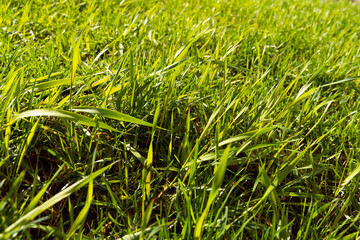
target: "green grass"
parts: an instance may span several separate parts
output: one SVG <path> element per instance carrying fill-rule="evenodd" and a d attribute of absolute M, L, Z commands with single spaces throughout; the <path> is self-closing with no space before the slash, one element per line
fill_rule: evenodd
<path fill-rule="evenodd" d="M 0 7 L 0 239 L 275 239 L 356 239 L 360 237 L 360 175 L 360 68 L 360 5 L 346 1 L 315 0 L 311 1 L 255 0 L 139 1 L 3 0 Z"/>

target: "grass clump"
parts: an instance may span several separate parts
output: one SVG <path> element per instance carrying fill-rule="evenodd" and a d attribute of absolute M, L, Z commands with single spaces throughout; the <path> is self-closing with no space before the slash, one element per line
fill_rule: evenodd
<path fill-rule="evenodd" d="M 283 0 L 204 1 L 91 1 L 25 1 L 3 0 L 0 9 L 0 141 L 0 239 L 95 239 L 153 239 L 354 239 L 359 237 L 359 107 L 360 23 L 358 17 L 360 5 L 345 1 L 303 1 L 291 2 Z"/>

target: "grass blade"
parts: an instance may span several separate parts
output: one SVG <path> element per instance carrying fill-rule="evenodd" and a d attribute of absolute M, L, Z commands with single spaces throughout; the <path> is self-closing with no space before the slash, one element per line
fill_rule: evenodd
<path fill-rule="evenodd" d="M 91 205 L 93 197 L 93 180 L 90 180 L 89 183 L 88 188 L 88 192 L 87 197 L 85 203 L 85 205 L 81 211 L 72 225 L 70 229 L 66 238 L 66 239 L 70 239 L 78 228 L 81 228 L 85 220 Z"/>
<path fill-rule="evenodd" d="M 348 183 L 360 173 L 360 164 L 358 164 L 356 168 L 350 172 L 348 176 L 345 179 L 341 185 L 341 188 L 340 188 L 336 191 L 335 196 L 337 196 L 340 191 L 347 185 L 348 185 Z"/>
<path fill-rule="evenodd" d="M 116 129 L 102 122 L 97 121 L 90 118 L 89 117 L 74 113 L 63 110 L 43 109 L 33 109 L 35 110 L 31 110 L 23 112 L 19 114 L 9 123 L 7 124 L 11 124 L 18 120 L 23 118 L 37 116 L 39 117 L 43 116 L 47 116 L 58 117 L 65 120 L 69 120 L 81 124 L 89 126 L 103 128 L 101 129 L 106 129 L 112 131 L 117 131 Z"/>
<path fill-rule="evenodd" d="M 33 210 L 47 190 L 50 185 L 58 175 L 61 171 L 63 169 L 64 165 L 62 165 L 47 183 L 36 195 L 31 201 L 24 211 L 24 214 L 28 213 L 29 211 Z"/>
<path fill-rule="evenodd" d="M 196 224 L 194 232 L 194 238 L 197 239 L 201 239 L 204 228 L 204 223 L 210 209 L 212 202 L 214 201 L 218 194 L 225 176 L 225 174 L 227 167 L 227 162 L 229 157 L 229 153 L 231 148 L 231 144 L 229 144 L 225 150 L 220 160 L 220 163 L 216 170 L 212 185 L 211 191 L 209 197 L 206 207 Z"/>
<path fill-rule="evenodd" d="M 7 239 L 10 237 L 10 233 L 18 229 L 22 226 L 25 225 L 35 218 L 40 214 L 54 205 L 60 201 L 66 198 L 76 191 L 84 186 L 104 172 L 113 166 L 116 162 L 104 167 L 97 171 L 78 181 L 60 192 L 39 206 L 35 208 L 21 217 L 7 228 L 5 230 L 3 233 L 0 233 L 0 239 Z"/>
<path fill-rule="evenodd" d="M 136 124 L 141 125 L 152 127 L 154 125 L 153 124 L 131 116 L 126 114 L 121 113 L 117 111 L 108 109 L 93 107 L 74 107 L 73 109 L 74 111 L 83 112 L 94 114 L 98 114 L 98 115 L 116 120 L 121 121 L 128 122 Z"/>

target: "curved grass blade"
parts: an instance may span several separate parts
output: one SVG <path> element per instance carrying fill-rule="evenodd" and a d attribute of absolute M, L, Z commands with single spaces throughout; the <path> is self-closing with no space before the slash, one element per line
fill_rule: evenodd
<path fill-rule="evenodd" d="M 8 192 L 6 196 L 0 201 L 0 212 L 4 209 L 8 201 L 8 199 L 10 199 L 17 193 L 20 186 L 24 178 L 26 172 L 24 171 L 20 173 L 20 174 L 15 180 Z M 5 183 L 2 180 L 1 185 Z M 1 238 L 1 233 L 0 235 L 0 240 Z"/>
<path fill-rule="evenodd" d="M 114 128 L 102 122 L 97 121 L 86 116 L 81 115 L 76 113 L 69 112 L 64 110 L 42 109 L 34 109 L 36 110 L 31 110 L 23 112 L 18 115 L 10 122 L 7 124 L 11 124 L 17 120 L 27 117 L 36 116 L 40 117 L 43 116 L 49 116 L 58 117 L 62 119 L 73 121 L 78 123 L 81 124 L 94 127 L 98 127 L 104 129 L 106 129 L 112 131 L 119 131 Z"/>
<path fill-rule="evenodd" d="M 72 66 L 71 78 L 70 95 L 70 108 L 72 108 L 72 90 L 74 83 L 75 75 L 77 66 L 80 61 L 81 63 L 81 59 L 79 50 L 80 46 L 81 38 L 77 38 L 74 47 L 73 57 Z"/>
<path fill-rule="evenodd" d="M 40 214 L 54 205 L 60 201 L 66 198 L 76 191 L 84 186 L 97 177 L 105 171 L 112 167 L 116 162 L 104 167 L 97 171 L 78 181 L 60 192 L 42 204 L 31 211 L 27 213 L 21 217 L 15 222 L 5 229 L 3 233 L 0 233 L 0 239 L 7 239 L 11 237 L 11 233 L 19 229 L 24 225 L 28 223 Z"/>
<path fill-rule="evenodd" d="M 205 30 L 201 32 L 198 34 L 184 46 L 177 51 L 175 55 L 175 59 L 174 62 L 178 62 L 183 59 L 186 55 L 188 51 L 192 44 L 202 37 L 204 35 L 209 32 L 213 32 L 214 30 L 210 29 L 212 30 L 205 29 Z"/>
<path fill-rule="evenodd" d="M 340 191 L 355 177 L 360 173 L 360 164 L 358 164 L 358 165 L 355 169 L 350 172 L 350 174 L 346 178 L 341 185 L 341 188 L 340 188 L 336 191 L 335 196 L 337 196 Z"/>
<path fill-rule="evenodd" d="M 24 214 L 28 213 L 29 211 L 33 210 L 40 200 L 41 198 L 45 193 L 50 185 L 57 176 L 61 171 L 63 169 L 64 165 L 62 165 L 56 172 L 48 182 L 36 195 L 31 201 L 24 211 Z"/>
<path fill-rule="evenodd" d="M 151 201 L 144 214 L 142 218 L 141 227 L 141 234 L 140 239 L 144 239 L 144 235 L 146 230 L 146 227 L 149 222 L 153 208 L 154 201 Z"/>
<path fill-rule="evenodd" d="M 323 87 L 339 84 L 345 82 L 347 82 L 355 80 L 359 78 L 360 78 L 360 76 L 354 76 L 356 77 L 352 77 L 348 78 L 338 81 L 322 85 L 321 87 Z"/>
<path fill-rule="evenodd" d="M 226 63 L 227 68 L 230 68 L 242 71 L 250 72 L 250 70 L 248 69 L 233 65 L 227 64 Z M 216 64 L 222 67 L 226 66 L 225 65 L 225 62 L 223 61 L 218 60 L 214 59 L 212 59 L 211 62 L 212 63 Z"/>
<path fill-rule="evenodd" d="M 262 134 L 273 130 L 277 128 L 279 126 L 273 126 L 269 127 L 263 128 L 259 130 L 255 130 L 247 132 L 234 136 L 223 141 L 219 143 L 219 146 L 228 145 L 226 144 L 233 143 L 244 139 L 251 138 L 249 137 L 253 138 Z"/>
<path fill-rule="evenodd" d="M 212 202 L 214 201 L 218 194 L 224 178 L 227 166 L 227 159 L 228 161 L 229 153 L 231 148 L 231 144 L 229 144 L 225 150 L 220 160 L 220 164 L 216 170 L 212 185 L 212 187 L 206 207 L 204 211 L 197 222 L 195 227 L 194 238 L 197 239 L 201 239 L 203 231 L 204 223 L 210 209 Z"/>
<path fill-rule="evenodd" d="M 81 211 L 72 225 L 70 230 L 66 238 L 66 239 L 70 239 L 77 229 L 82 226 L 84 221 L 85 221 L 86 217 L 91 205 L 93 197 L 93 183 L 92 179 L 89 183 L 88 190 L 88 192 L 86 200 L 85 205 Z"/>
<path fill-rule="evenodd" d="M 24 157 L 26 153 L 28 148 L 32 142 L 32 140 L 38 127 L 38 124 L 40 119 L 38 119 L 32 127 L 25 143 L 23 147 L 22 152 L 20 156 L 20 158 L 18 162 L 18 167 L 17 165 L 16 173 L 18 173 L 21 164 Z"/>
<path fill-rule="evenodd" d="M 116 120 L 133 123 L 135 124 L 147 126 L 151 127 L 154 125 L 153 124 L 142 120 L 123 113 L 121 113 L 117 111 L 103 108 L 91 107 L 74 107 L 73 110 L 75 111 L 101 115 L 101 116 L 109 118 Z"/>
<path fill-rule="evenodd" d="M 56 87 L 66 85 L 71 85 L 71 78 L 66 78 L 62 79 L 52 80 L 48 81 L 39 83 L 34 86 L 34 91 L 39 91 L 54 87 Z M 33 88 L 29 88 L 28 91 L 31 91 L 32 89 Z"/>

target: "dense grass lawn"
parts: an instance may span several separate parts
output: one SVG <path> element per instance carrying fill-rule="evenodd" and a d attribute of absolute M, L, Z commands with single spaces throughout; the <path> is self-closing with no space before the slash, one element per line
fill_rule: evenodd
<path fill-rule="evenodd" d="M 315 0 L 299 1 L 275 0 L 162 0 L 158 1 L 136 0 L 111 1 L 89 0 L 1 0 L 0 6 L 0 239 L 273 239 L 355 239 L 360 237 L 360 111 L 360 17 L 360 5 L 346 1 Z"/>

